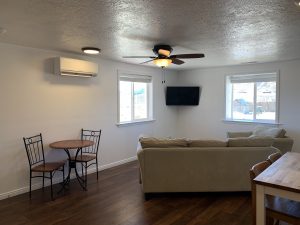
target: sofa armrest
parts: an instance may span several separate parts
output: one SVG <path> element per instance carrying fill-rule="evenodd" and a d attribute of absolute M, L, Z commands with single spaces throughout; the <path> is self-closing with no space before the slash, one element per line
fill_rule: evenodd
<path fill-rule="evenodd" d="M 144 163 L 145 153 L 140 143 L 141 142 L 138 142 L 137 151 L 137 156 L 139 163 L 139 182 L 140 184 L 143 183 L 143 176 L 145 167 Z"/>
<path fill-rule="evenodd" d="M 227 132 L 227 138 L 236 138 L 243 137 L 247 137 L 251 136 L 253 132 L 252 131 L 248 131 L 246 132 Z"/>
<path fill-rule="evenodd" d="M 292 150 L 293 144 L 294 142 L 292 138 L 288 137 L 283 137 L 285 138 L 274 138 L 274 141 L 272 146 L 278 149 L 283 153 L 281 154 L 285 154 L 286 152 L 290 152 Z"/>

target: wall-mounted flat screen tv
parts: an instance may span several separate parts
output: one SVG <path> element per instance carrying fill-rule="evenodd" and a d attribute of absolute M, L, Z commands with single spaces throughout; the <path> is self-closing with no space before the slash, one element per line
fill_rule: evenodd
<path fill-rule="evenodd" d="M 177 105 L 188 106 L 199 105 L 200 91 L 200 87 L 196 86 L 194 86 L 182 87 L 168 86 L 166 90 L 166 105 Z"/>

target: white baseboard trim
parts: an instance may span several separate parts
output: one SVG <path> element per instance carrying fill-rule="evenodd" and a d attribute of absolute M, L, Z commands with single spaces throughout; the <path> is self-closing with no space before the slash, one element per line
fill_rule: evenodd
<path fill-rule="evenodd" d="M 8 192 L 2 193 L 0 195 L 0 200 L 1 200 L 15 196 L 28 192 L 29 192 L 29 186 L 24 186 L 26 187 L 19 188 Z M 98 171 L 100 171 L 114 167 L 130 162 L 137 160 L 137 156 L 133 156 L 135 157 L 132 157 L 118 161 L 104 165 L 98 167 Z M 42 188 L 42 182 L 37 183 L 32 185 L 32 190 L 36 190 Z M 62 180 L 61 176 L 54 179 L 53 180 L 53 184 L 56 184 L 62 181 Z M 91 167 L 88 171 L 87 170 L 88 174 L 95 173 L 95 167 Z M 50 183 L 47 178 L 44 186 L 48 186 L 51 184 Z M 76 178 L 74 173 L 71 174 L 71 179 L 72 179 Z"/>
<path fill-rule="evenodd" d="M 100 171 L 114 167 L 130 162 L 137 160 L 137 156 L 133 156 L 135 157 L 132 157 L 125 159 L 119 161 L 104 165 L 98 167 L 99 172 Z"/>

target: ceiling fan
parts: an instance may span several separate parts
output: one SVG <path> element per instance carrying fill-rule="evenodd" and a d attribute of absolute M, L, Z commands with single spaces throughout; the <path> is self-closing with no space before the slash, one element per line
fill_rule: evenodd
<path fill-rule="evenodd" d="M 153 61 L 156 65 L 163 68 L 168 66 L 172 63 L 177 65 L 181 65 L 185 62 L 180 59 L 182 59 L 202 58 L 206 56 L 205 55 L 201 53 L 189 54 L 183 54 L 171 55 L 172 50 L 173 50 L 171 46 L 167 45 L 155 45 L 153 49 L 152 49 L 154 53 L 156 56 L 125 56 L 122 58 L 149 58 L 151 59 L 141 63 L 142 64 L 146 63 L 151 62 Z"/>

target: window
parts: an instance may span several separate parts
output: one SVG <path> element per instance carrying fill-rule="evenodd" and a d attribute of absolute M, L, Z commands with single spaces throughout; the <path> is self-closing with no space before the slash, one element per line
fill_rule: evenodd
<path fill-rule="evenodd" d="M 242 121 L 249 122 L 274 123 L 278 122 L 278 89 L 279 91 L 278 74 L 276 73 L 264 73 L 262 74 L 236 75 L 230 75 L 226 77 L 226 120 Z"/>
<path fill-rule="evenodd" d="M 137 75 L 133 74 L 121 73 L 119 76 L 118 84 L 119 88 L 119 93 L 118 100 L 119 98 L 118 109 L 119 114 L 118 117 L 118 123 L 120 124 L 152 120 L 152 76 Z"/>

